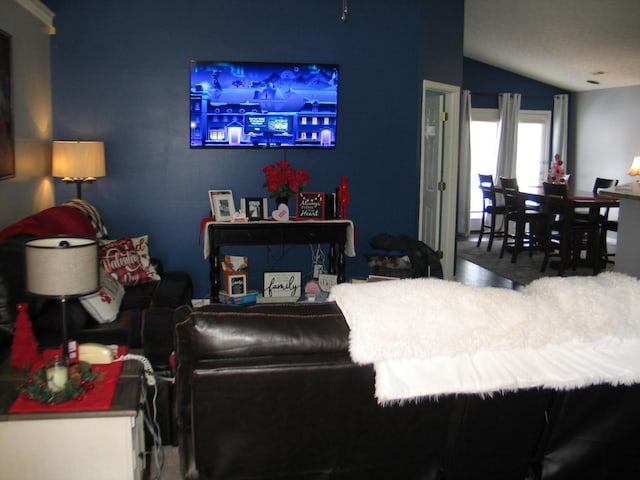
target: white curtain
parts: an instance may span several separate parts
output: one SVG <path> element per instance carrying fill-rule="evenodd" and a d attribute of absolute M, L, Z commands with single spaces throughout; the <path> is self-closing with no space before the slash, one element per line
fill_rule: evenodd
<path fill-rule="evenodd" d="M 498 182 L 498 177 L 516 178 L 516 167 L 517 145 L 519 115 L 521 100 L 521 94 L 513 93 L 504 93 L 499 95 L 498 153 L 495 181 Z"/>
<path fill-rule="evenodd" d="M 460 122 L 459 168 L 458 189 L 457 233 L 467 237 L 470 233 L 470 190 L 471 150 L 470 132 L 471 128 L 471 95 L 469 90 L 462 90 Z"/>
<path fill-rule="evenodd" d="M 557 154 L 559 154 L 564 166 L 565 172 L 569 173 L 567 159 L 568 127 L 568 109 L 569 95 L 565 94 L 554 96 L 553 125 L 552 158 Z"/>

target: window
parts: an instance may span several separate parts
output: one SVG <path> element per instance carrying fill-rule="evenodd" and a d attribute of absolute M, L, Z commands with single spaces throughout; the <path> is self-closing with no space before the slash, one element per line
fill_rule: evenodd
<path fill-rule="evenodd" d="M 516 175 L 519 185 L 537 185 L 545 178 L 549 163 L 551 112 L 547 111 L 535 111 L 521 110 L 518 131 L 518 140 L 516 164 Z M 479 219 L 482 211 L 482 194 L 478 186 L 478 173 L 493 174 L 496 182 L 495 174 L 498 148 L 498 133 L 499 111 L 494 109 L 472 109 L 471 142 L 471 166 L 470 185 L 471 219 Z"/>

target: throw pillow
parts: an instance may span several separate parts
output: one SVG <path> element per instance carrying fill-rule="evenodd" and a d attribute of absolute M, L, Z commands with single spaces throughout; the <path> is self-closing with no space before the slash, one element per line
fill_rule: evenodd
<path fill-rule="evenodd" d="M 131 239 L 134 246 L 140 258 L 142 264 L 146 272 L 153 280 L 158 281 L 161 279 L 153 265 L 151 263 L 151 258 L 149 252 L 149 248 L 148 235 L 144 235 L 139 237 L 134 237 Z"/>
<path fill-rule="evenodd" d="M 100 291 L 86 296 L 80 297 L 80 301 L 83 306 L 98 323 L 108 323 L 114 321 L 118 314 L 125 291 L 124 287 L 107 272 L 104 268 L 100 267 Z"/>
<path fill-rule="evenodd" d="M 145 269 L 130 236 L 118 240 L 101 243 L 99 254 L 101 265 L 107 272 L 124 286 L 132 286 L 152 282 L 153 278 L 149 275 Z"/>

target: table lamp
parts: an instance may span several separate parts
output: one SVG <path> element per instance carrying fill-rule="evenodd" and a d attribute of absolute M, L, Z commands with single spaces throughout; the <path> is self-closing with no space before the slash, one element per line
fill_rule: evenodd
<path fill-rule="evenodd" d="M 77 190 L 77 198 L 82 198 L 81 193 L 81 189 L 82 183 L 90 183 L 95 181 L 97 177 L 103 177 L 106 175 L 104 146 L 104 142 L 92 141 L 54 141 L 52 151 L 52 175 L 55 177 L 62 177 L 62 181 L 66 183 L 75 183 Z"/>
<path fill-rule="evenodd" d="M 69 298 L 87 295 L 96 292 L 99 288 L 99 276 L 98 245 L 97 240 L 93 238 L 73 236 L 58 236 L 33 239 L 25 243 L 26 277 L 26 288 L 28 292 L 40 296 L 60 299 L 61 305 L 62 354 L 68 361 L 68 344 L 66 310 L 66 303 Z"/>
<path fill-rule="evenodd" d="M 640 155 L 636 155 L 633 160 L 632 163 L 631 167 L 627 173 L 632 176 L 639 176 L 640 174 Z M 640 183 L 640 180 L 635 181 Z"/>

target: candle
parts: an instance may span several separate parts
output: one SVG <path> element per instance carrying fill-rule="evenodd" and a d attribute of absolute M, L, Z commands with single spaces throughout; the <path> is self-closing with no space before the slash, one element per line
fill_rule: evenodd
<path fill-rule="evenodd" d="M 68 378 L 68 368 L 66 362 L 62 356 L 54 356 L 48 363 L 46 370 L 47 387 L 53 392 L 59 392 L 63 390 Z"/>
<path fill-rule="evenodd" d="M 53 392 L 58 392 L 63 390 L 65 384 L 68 378 L 68 371 L 66 366 L 60 365 L 62 366 L 55 366 L 47 368 L 47 380 L 48 388 Z"/>

